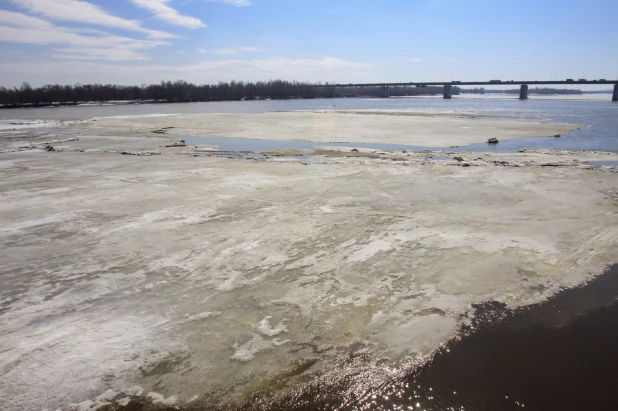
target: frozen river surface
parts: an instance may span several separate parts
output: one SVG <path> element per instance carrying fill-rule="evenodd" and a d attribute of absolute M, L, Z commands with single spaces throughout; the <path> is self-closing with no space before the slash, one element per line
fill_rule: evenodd
<path fill-rule="evenodd" d="M 576 155 L 474 153 L 463 168 L 458 161 L 422 164 L 395 157 L 322 158 L 320 163 L 259 161 L 185 155 L 175 147 L 158 156 L 137 157 L 91 148 L 95 145 L 150 144 L 157 148 L 169 138 L 150 134 L 147 138 L 104 135 L 61 144 L 90 148 L 52 152 L 34 150 L 0 153 L 0 409 L 88 409 L 112 400 L 122 403 L 134 397 L 163 404 L 179 403 L 200 409 L 247 398 L 254 393 L 279 393 L 320 378 L 330 382 L 347 381 L 342 398 L 361 397 L 400 373 L 407 372 L 456 335 L 461 326 L 473 324 L 472 305 L 493 301 L 512 308 L 543 301 L 565 287 L 572 287 L 600 273 L 618 254 L 618 173 L 584 164 Z M 547 117 L 558 121 L 592 125 L 553 141 L 610 149 L 616 145 L 615 106 L 608 102 L 452 100 L 422 99 L 369 101 L 353 100 L 250 102 L 110 108 L 116 110 L 155 110 L 185 108 L 254 107 L 263 104 L 309 109 L 328 104 L 366 104 L 378 109 L 393 104 L 425 104 L 434 111 L 454 102 L 461 110 Z M 594 128 L 609 130 L 599 139 L 577 134 Z M 48 109 L 56 114 L 109 109 L 91 108 Z M 42 119 L 41 110 L 32 110 L 32 118 Z M 376 122 L 388 120 L 387 116 L 372 116 Z M 616 155 L 593 159 L 615 161 Z"/>

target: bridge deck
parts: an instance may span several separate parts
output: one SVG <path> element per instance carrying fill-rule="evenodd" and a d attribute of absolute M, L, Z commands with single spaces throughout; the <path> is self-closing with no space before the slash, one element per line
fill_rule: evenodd
<path fill-rule="evenodd" d="M 588 80 L 582 81 L 578 80 L 568 81 L 516 81 L 511 80 L 507 81 L 494 82 L 488 81 L 462 81 L 440 82 L 422 82 L 388 83 L 358 83 L 340 84 L 314 85 L 311 87 L 357 87 L 404 86 L 442 86 L 446 85 L 463 86 L 479 85 L 490 86 L 521 85 L 607 85 L 613 85 L 618 84 L 618 80 Z"/>

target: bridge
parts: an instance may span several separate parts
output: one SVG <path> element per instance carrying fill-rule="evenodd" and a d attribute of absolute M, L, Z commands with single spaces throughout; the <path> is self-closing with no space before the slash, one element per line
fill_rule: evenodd
<path fill-rule="evenodd" d="M 354 87 L 380 87 L 380 97 L 389 97 L 389 87 L 413 86 L 415 87 L 444 86 L 443 98 L 448 99 L 452 98 L 452 86 L 507 86 L 520 85 L 519 99 L 524 100 L 528 99 L 528 91 L 529 85 L 609 85 L 613 85 L 612 102 L 618 102 L 618 80 L 609 80 L 603 79 L 595 80 L 577 79 L 579 80 L 568 79 L 563 81 L 516 81 L 512 80 L 506 81 L 499 80 L 481 81 L 462 81 L 440 82 L 430 82 L 368 83 L 330 84 L 326 86 L 313 86 L 317 87 L 347 88 Z"/>

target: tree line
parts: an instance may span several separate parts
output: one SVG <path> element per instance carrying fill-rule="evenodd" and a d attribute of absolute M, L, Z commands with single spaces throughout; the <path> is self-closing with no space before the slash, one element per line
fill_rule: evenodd
<path fill-rule="evenodd" d="M 0 86 L 0 104 L 6 107 L 56 105 L 68 105 L 86 102 L 132 101 L 177 102 L 266 99 L 323 98 L 369 96 L 384 97 L 381 87 L 335 87 L 328 83 L 315 83 L 275 80 L 259 82 L 234 81 L 197 85 L 180 80 L 175 81 L 163 81 L 158 84 L 135 86 L 104 84 L 47 85 L 35 88 L 25 81 L 20 87 L 8 88 Z M 442 93 L 443 88 L 435 86 L 400 86 L 389 88 L 389 96 L 433 95 Z M 453 94 L 459 94 L 460 89 L 453 86 Z"/>

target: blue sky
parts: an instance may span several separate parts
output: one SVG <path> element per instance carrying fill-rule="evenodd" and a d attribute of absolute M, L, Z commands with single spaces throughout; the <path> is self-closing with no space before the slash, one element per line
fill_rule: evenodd
<path fill-rule="evenodd" d="M 128 84 L 139 84 L 178 79 L 201 83 L 235 80 L 265 80 L 277 78 L 306 81 L 373 82 L 515 79 L 618 78 L 618 1 L 488 0 L 193 0 L 0 0 L 0 86 L 15 86 L 26 80 L 32 84 L 92 82 Z"/>

